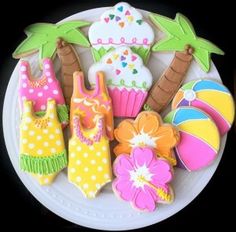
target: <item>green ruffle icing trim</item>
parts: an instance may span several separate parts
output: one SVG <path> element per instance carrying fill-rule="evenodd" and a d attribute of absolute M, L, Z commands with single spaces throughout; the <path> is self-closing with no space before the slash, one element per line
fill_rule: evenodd
<path fill-rule="evenodd" d="M 66 123 L 69 121 L 69 115 L 68 106 L 66 105 L 57 105 L 57 112 L 58 118 L 61 123 L 63 122 Z M 39 111 L 34 113 L 36 114 L 34 115 L 41 117 L 45 115 L 46 113 L 46 111 Z"/>
<path fill-rule="evenodd" d="M 151 48 L 138 47 L 132 46 L 134 47 L 130 47 L 133 52 L 140 56 L 143 60 L 143 61 L 145 65 L 148 61 L 150 53 Z M 100 61 L 103 56 L 109 52 L 115 49 L 114 47 L 110 47 L 109 49 L 105 49 L 104 47 L 99 47 L 101 48 L 97 50 L 94 48 L 92 48 L 92 53 L 94 61 L 96 62 Z"/>
<path fill-rule="evenodd" d="M 65 150 L 61 152 L 61 153 L 46 157 L 35 157 L 28 155 L 24 154 L 20 154 L 20 167 L 22 171 L 24 171 L 35 174 L 46 175 L 58 172 L 67 166 L 67 157 L 66 150 Z"/>
<path fill-rule="evenodd" d="M 119 83 L 117 84 L 116 84 L 111 80 L 113 79 L 109 79 L 108 81 L 107 79 L 107 85 L 110 86 L 121 87 L 134 88 L 143 89 L 147 90 L 148 89 L 147 85 L 148 84 L 144 81 L 141 86 L 137 85 L 136 82 L 137 81 L 133 81 L 132 80 L 131 85 L 128 85 L 126 84 L 124 79 L 121 79 Z"/>
<path fill-rule="evenodd" d="M 143 109 L 146 111 L 152 111 L 152 109 L 149 105 L 145 103 Z"/>

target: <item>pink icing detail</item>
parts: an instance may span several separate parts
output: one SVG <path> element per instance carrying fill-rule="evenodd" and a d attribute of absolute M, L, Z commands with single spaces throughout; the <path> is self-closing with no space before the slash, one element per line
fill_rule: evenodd
<path fill-rule="evenodd" d="M 49 59 L 44 59 L 43 62 L 43 73 L 41 77 L 41 78 L 36 81 L 31 81 L 30 78 L 30 67 L 27 61 L 22 61 L 20 64 L 20 69 L 19 90 L 20 105 L 22 110 L 23 104 L 22 98 L 23 96 L 28 100 L 30 100 L 35 102 L 34 107 L 34 111 L 37 112 L 42 110 L 41 106 L 46 105 L 47 105 L 47 99 L 50 98 L 55 99 L 56 103 L 62 105 L 66 104 L 65 103 L 65 102 L 60 85 L 60 84 L 56 78 L 51 60 Z M 36 82 L 39 82 L 45 78 L 45 72 L 50 72 L 50 78 L 46 77 L 46 80 L 45 85 L 41 86 L 37 86 Z M 53 89 L 54 91 L 56 90 L 58 94 L 53 94 Z M 35 87 L 30 86 L 33 84 Z M 49 82 L 49 78 L 51 81 L 52 82 Z M 44 87 L 47 86 L 47 88 Z"/>
<path fill-rule="evenodd" d="M 109 43 L 113 43 L 113 38 L 110 38 L 108 39 Z"/>
<path fill-rule="evenodd" d="M 126 15 L 130 15 L 130 13 L 128 9 L 125 14 Z"/>
<path fill-rule="evenodd" d="M 104 127 L 103 118 L 98 119 L 97 125 L 98 129 L 97 133 L 93 136 L 93 139 L 87 138 L 83 135 L 80 124 L 79 119 L 78 117 L 75 117 L 73 121 L 73 125 L 76 135 L 80 140 L 82 142 L 89 146 L 92 145 L 93 145 L 94 142 L 98 142 L 100 141 L 102 136 L 103 136 L 103 129 Z"/>
<path fill-rule="evenodd" d="M 113 165 L 113 170 L 116 177 L 112 184 L 113 189 L 123 200 L 128 201 L 136 208 L 143 210 L 154 211 L 156 207 L 156 203 L 163 201 L 154 188 L 160 188 L 167 193 L 171 192 L 170 191 L 168 184 L 172 179 L 173 175 L 169 163 L 161 159 L 158 159 L 152 149 L 148 148 L 134 148 L 130 155 L 126 154 L 122 154 L 117 157 Z M 150 180 L 145 180 L 150 183 L 144 183 L 143 187 L 137 186 L 131 178 L 130 173 L 134 173 L 138 171 L 140 167 L 144 167 L 145 166 L 151 175 Z M 148 184 L 152 184 L 154 187 L 152 187 Z"/>
<path fill-rule="evenodd" d="M 216 110 L 209 105 L 198 99 L 191 102 L 191 105 L 202 110 L 211 116 L 214 121 L 216 124 L 218 128 L 221 135 L 221 136 L 228 132 L 231 126 Z"/>
<path fill-rule="evenodd" d="M 103 19 L 106 21 L 104 22 L 108 23 L 109 22 L 109 18 L 108 17 Z"/>
<path fill-rule="evenodd" d="M 195 171 L 203 168 L 211 164 L 214 159 L 216 158 L 217 154 L 209 145 L 205 143 L 201 140 L 187 133 L 180 131 L 180 142 L 176 148 L 176 152 L 179 158 L 185 167 L 190 171 Z"/>
<path fill-rule="evenodd" d="M 134 61 L 137 59 L 137 56 L 132 55 L 131 60 Z"/>
<path fill-rule="evenodd" d="M 117 89 L 119 88 L 114 88 L 112 89 L 108 87 L 109 94 L 112 99 L 113 112 L 114 116 L 121 117 L 136 117 L 140 110 L 147 96 L 147 92 L 144 92 L 140 90 L 136 91 L 137 90 L 131 89 L 130 91 L 124 88 L 121 90 Z"/>
<path fill-rule="evenodd" d="M 116 69 L 116 75 L 119 75 L 121 71 L 118 69 Z"/>
<path fill-rule="evenodd" d="M 144 39 L 143 40 L 143 44 L 146 45 L 148 44 L 148 39 L 146 38 Z"/>
<path fill-rule="evenodd" d="M 121 37 L 120 40 L 121 43 L 125 43 L 125 38 L 123 37 Z"/>
<path fill-rule="evenodd" d="M 110 42 L 109 43 L 109 38 L 106 43 L 106 41 L 102 41 L 102 39 L 97 39 L 97 42 L 91 42 L 92 46 L 101 45 L 115 45 L 117 46 L 122 45 L 133 46 L 131 45 L 143 46 L 143 45 L 147 46 L 151 46 L 151 42 L 150 45 L 147 41 L 145 44 L 142 40 L 142 42 L 137 42 L 137 39 L 136 38 L 131 39 L 133 40 L 129 42 L 130 41 L 125 41 L 125 38 L 122 37 L 121 39 L 120 37 L 120 41 L 121 41 L 122 38 L 122 40 L 124 42 L 114 42 L 116 41 Z M 134 40 L 135 39 L 135 42 Z"/>

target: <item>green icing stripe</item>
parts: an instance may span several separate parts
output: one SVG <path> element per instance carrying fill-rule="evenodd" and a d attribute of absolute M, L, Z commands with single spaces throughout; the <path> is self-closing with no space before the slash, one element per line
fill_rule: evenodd
<path fill-rule="evenodd" d="M 146 111 L 152 111 L 152 108 L 146 103 L 145 102 L 143 109 Z"/>
<path fill-rule="evenodd" d="M 58 118 L 61 123 L 63 122 L 65 123 L 69 121 L 69 117 L 68 106 L 66 105 L 57 105 L 57 112 Z M 39 111 L 34 113 L 36 114 L 34 115 L 41 117 L 45 115 L 46 113 L 46 111 Z"/>
<path fill-rule="evenodd" d="M 148 89 L 147 84 L 146 82 L 143 82 L 141 86 L 137 85 L 135 81 L 133 81 L 132 80 L 131 85 L 128 85 L 126 84 L 124 79 L 121 79 L 119 83 L 117 84 L 112 81 L 112 79 L 108 79 L 110 80 L 107 80 L 107 85 L 110 86 L 121 87 L 134 88 L 134 87 L 139 89 L 143 89 L 147 90 Z"/>
<path fill-rule="evenodd" d="M 172 111 L 165 116 L 163 120 L 165 123 L 171 123 L 171 125 L 175 116 L 176 110 L 174 110 Z"/>
<path fill-rule="evenodd" d="M 35 157 L 28 155 L 24 154 L 20 154 L 20 167 L 22 171 L 24 171 L 35 174 L 46 175 L 51 174 L 57 172 L 61 170 L 67 166 L 67 157 L 66 150 L 65 150 L 61 152 L 61 153 L 46 157 Z"/>

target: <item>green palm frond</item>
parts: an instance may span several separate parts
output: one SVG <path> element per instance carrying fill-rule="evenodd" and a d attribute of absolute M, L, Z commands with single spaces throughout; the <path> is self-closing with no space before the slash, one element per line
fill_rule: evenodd
<path fill-rule="evenodd" d="M 63 38 L 66 42 L 76 44 L 84 47 L 88 47 L 91 45 L 86 37 L 79 29 L 79 28 L 90 25 L 90 22 L 81 21 L 71 21 L 67 22 L 63 22 L 58 24 L 42 23 L 38 23 L 30 25 L 25 29 L 25 33 L 27 37 L 16 49 L 13 54 L 13 58 L 19 58 L 27 56 L 39 50 L 39 56 L 40 60 L 44 58 L 53 58 L 56 50 L 56 42 L 59 37 Z"/>
<path fill-rule="evenodd" d="M 162 31 L 166 34 L 166 38 L 163 39 L 156 43 L 151 49 L 156 52 L 159 51 L 185 51 L 186 45 L 190 45 L 194 49 L 193 56 L 200 66 L 205 72 L 208 72 L 210 68 L 210 61 L 211 63 L 210 57 L 212 53 L 223 55 L 224 53 L 222 50 L 212 43 L 200 37 L 196 36 L 194 29 L 191 23 L 184 15 L 177 13 L 175 19 L 173 20 L 167 17 L 156 14 L 150 14 L 150 18 L 153 23 Z"/>

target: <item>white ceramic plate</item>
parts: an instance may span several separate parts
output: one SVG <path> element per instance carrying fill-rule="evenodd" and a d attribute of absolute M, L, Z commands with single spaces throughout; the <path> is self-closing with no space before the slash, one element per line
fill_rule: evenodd
<path fill-rule="evenodd" d="M 17 173 L 24 184 L 31 193 L 45 206 L 50 210 L 63 218 L 80 225 L 92 228 L 108 230 L 123 230 L 139 228 L 157 223 L 173 215 L 190 203 L 203 189 L 210 180 L 216 169 L 222 156 L 226 140 L 226 136 L 222 139 L 221 148 L 217 160 L 209 167 L 200 171 L 191 173 L 177 168 L 175 170 L 175 178 L 172 184 L 175 194 L 175 202 L 171 205 L 159 205 L 158 209 L 152 213 L 143 213 L 135 211 L 131 208 L 129 203 L 117 199 L 113 193 L 109 183 L 94 200 L 86 200 L 78 189 L 67 181 L 67 175 L 66 171 L 61 172 L 54 183 L 48 187 L 41 187 L 33 178 L 19 170 L 18 160 L 19 146 L 19 112 L 17 96 L 18 74 L 19 65 L 17 65 L 11 76 L 5 97 L 3 113 L 3 124 L 5 140 L 9 155 L 12 163 Z M 174 54 L 166 54 L 156 53 L 151 55 L 150 60 L 148 65 L 154 77 L 158 78 L 163 71 L 169 64 Z M 210 73 L 205 74 L 194 61 L 193 62 L 187 75 L 186 81 L 197 79 L 204 77 L 211 78 L 222 81 L 213 63 Z M 77 19 L 91 21 L 98 20 L 99 16 L 108 8 L 98 8 L 78 13 L 64 20 L 73 20 Z M 92 63 L 91 51 L 88 49 L 77 48 L 84 69 L 87 73 L 89 67 Z M 33 55 L 29 60 L 32 66 L 33 74 L 39 75 L 37 68 L 38 64 L 37 55 Z M 58 75 L 59 73 L 59 63 L 57 59 L 54 66 Z M 142 11 L 143 15 L 147 17 L 148 12 Z M 161 34 L 157 32 L 157 38 L 160 38 Z"/>

